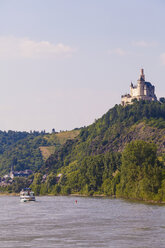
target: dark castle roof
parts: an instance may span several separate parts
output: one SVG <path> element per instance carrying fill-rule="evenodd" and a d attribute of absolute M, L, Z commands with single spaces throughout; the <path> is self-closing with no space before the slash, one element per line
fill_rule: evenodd
<path fill-rule="evenodd" d="M 153 86 L 150 82 L 146 82 L 145 80 L 145 85 L 148 87 L 153 87 Z"/>

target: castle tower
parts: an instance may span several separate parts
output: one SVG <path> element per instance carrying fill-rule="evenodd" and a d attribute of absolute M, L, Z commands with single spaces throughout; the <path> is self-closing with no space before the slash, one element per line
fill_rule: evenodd
<path fill-rule="evenodd" d="M 138 96 L 143 96 L 144 94 L 144 88 L 145 80 L 144 69 L 141 69 L 140 72 L 140 77 L 137 81 L 137 92 Z"/>
<path fill-rule="evenodd" d="M 140 77 L 141 81 L 145 81 L 144 69 L 141 69 L 140 72 L 141 72 Z"/>
<path fill-rule="evenodd" d="M 121 97 L 122 99 L 121 104 L 123 105 L 121 106 L 126 106 L 128 104 L 133 104 L 133 100 L 135 99 L 139 100 L 152 101 L 157 101 L 157 98 L 155 94 L 155 89 L 154 85 L 153 85 L 149 82 L 145 81 L 144 69 L 141 69 L 140 72 L 140 76 L 138 80 L 137 81 L 137 85 L 133 85 L 131 82 L 130 89 L 130 94 L 126 94 Z"/>

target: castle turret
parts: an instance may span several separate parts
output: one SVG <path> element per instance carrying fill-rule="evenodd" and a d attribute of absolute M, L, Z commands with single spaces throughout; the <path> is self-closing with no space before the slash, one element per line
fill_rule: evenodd
<path fill-rule="evenodd" d="M 140 76 L 140 80 L 143 81 L 145 81 L 144 69 L 141 69 L 140 72 L 141 72 Z"/>
<path fill-rule="evenodd" d="M 131 81 L 130 90 L 130 94 L 132 97 L 133 93 L 133 83 Z"/>
<path fill-rule="evenodd" d="M 140 77 L 137 81 L 137 92 L 138 96 L 143 96 L 144 94 L 144 86 L 145 80 L 144 69 L 141 69 L 140 72 Z"/>

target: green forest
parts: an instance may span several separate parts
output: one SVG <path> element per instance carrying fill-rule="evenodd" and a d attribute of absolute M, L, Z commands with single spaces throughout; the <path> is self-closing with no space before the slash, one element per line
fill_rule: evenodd
<path fill-rule="evenodd" d="M 50 156 L 35 176 L 32 186 L 33 190 L 38 194 L 63 194 L 102 195 L 122 197 L 143 200 L 161 202 L 165 201 L 165 104 L 156 102 L 135 101 L 133 105 L 129 105 L 125 107 L 118 105 L 111 109 L 101 118 L 97 120 L 90 126 L 82 128 L 79 135 L 73 140 L 68 140 L 60 149 Z M 40 183 L 43 173 L 49 175 L 44 183 Z M 56 177 L 59 173 L 63 174 L 58 182 L 56 182 Z"/>
<path fill-rule="evenodd" d="M 28 133 L 29 132 L 18 132 L 9 130 L 8 132 L 4 131 L 4 132 L 0 131 L 0 176 L 9 173 L 12 165 L 15 171 L 19 171 L 23 170 L 30 169 L 34 172 L 36 172 L 43 166 L 45 162 L 44 149 L 47 150 L 48 156 L 52 153 L 60 148 L 68 139 L 72 139 L 79 134 L 79 130 L 68 131 L 57 133 L 53 132 L 50 134 L 43 131 L 40 132 L 36 131 Z"/>
<path fill-rule="evenodd" d="M 1 176 L 9 172 L 12 165 L 16 171 L 18 170 L 31 169 L 35 171 L 40 168 L 43 164 L 43 161 L 40 150 L 39 151 L 39 146 L 46 144 L 46 140 L 43 138 L 43 134 L 36 132 L 31 133 L 25 132 L 18 132 L 12 131 L 4 132 L 0 131 L 0 174 Z"/>
<path fill-rule="evenodd" d="M 87 156 L 80 161 L 71 162 L 68 166 L 63 166 L 60 171 L 62 176 L 57 184 L 56 181 L 56 173 L 51 172 L 44 183 L 40 183 L 42 179 L 42 173 L 36 173 L 32 186 L 32 189 L 38 194 L 53 194 L 55 195 L 60 194 L 64 195 L 71 194 L 79 194 L 91 196 L 94 195 L 102 195 L 128 198 L 133 199 L 161 202 L 165 201 L 165 167 L 163 161 L 160 161 L 157 155 L 157 149 L 155 144 L 137 140 L 128 143 L 122 153 L 113 152 L 115 153 L 108 152 L 104 154 L 95 155 L 91 156 Z"/>
<path fill-rule="evenodd" d="M 6 188 L 9 192 L 19 192 L 21 185 L 30 185 L 37 195 L 42 195 L 47 194 L 56 195 L 79 194 L 92 196 L 93 195 L 101 195 L 134 199 L 158 202 L 165 202 L 165 103 L 161 102 L 135 101 L 132 105 L 128 105 L 124 107 L 120 105 L 116 105 L 100 118 L 91 125 L 86 127 L 80 128 L 77 133 L 64 139 L 61 143 L 54 134 L 36 133 L 12 133 L 11 141 L 8 132 L 5 139 L 2 131 L 0 167 L 1 172 L 8 171 L 13 162 L 16 169 L 22 169 L 31 168 L 36 173 L 26 180 L 21 178 L 15 179 L 14 183 Z M 52 153 L 44 160 L 40 147 L 55 147 Z M 56 180 L 59 173 L 62 175 Z"/>

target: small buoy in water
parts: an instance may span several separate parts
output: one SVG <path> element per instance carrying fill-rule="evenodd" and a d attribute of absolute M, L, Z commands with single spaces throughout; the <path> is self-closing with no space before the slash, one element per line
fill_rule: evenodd
<path fill-rule="evenodd" d="M 75 200 L 76 205 L 77 204 L 77 200 Z"/>

